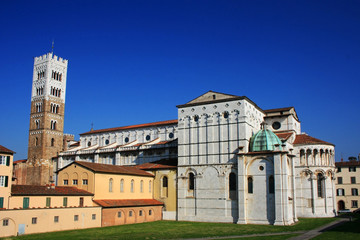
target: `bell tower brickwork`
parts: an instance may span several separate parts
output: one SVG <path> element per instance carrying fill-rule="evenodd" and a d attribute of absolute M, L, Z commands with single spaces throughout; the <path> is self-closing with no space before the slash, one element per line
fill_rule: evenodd
<path fill-rule="evenodd" d="M 58 153 L 64 149 L 64 135 L 63 131 L 64 127 L 65 98 L 68 60 L 62 59 L 52 53 L 49 53 L 42 56 L 34 58 L 33 78 L 31 102 L 30 124 L 29 131 L 28 154 L 27 164 L 26 184 L 37 185 L 42 185 L 47 184 L 52 180 L 53 172 L 53 167 L 52 158 L 57 156 Z"/>

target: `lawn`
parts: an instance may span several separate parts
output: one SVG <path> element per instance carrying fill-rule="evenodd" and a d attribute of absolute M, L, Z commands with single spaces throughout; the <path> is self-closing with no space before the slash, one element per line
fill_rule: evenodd
<path fill-rule="evenodd" d="M 347 240 L 360 239 L 360 218 L 358 218 L 353 221 L 349 222 L 347 222 L 344 224 L 329 230 L 328 231 L 323 233 L 314 239 L 319 240 L 324 240 L 322 239 L 330 240 L 334 239 L 339 240 L 339 239 L 343 240 Z"/>
<path fill-rule="evenodd" d="M 114 226 L 110 227 L 86 229 L 38 234 L 26 235 L 18 237 L 14 237 L 9 239 L 49 239 L 53 240 L 60 239 L 133 239 L 169 239 L 192 238 L 197 238 L 223 236 L 235 236 L 253 234 L 284 232 L 292 232 L 310 230 L 326 224 L 335 220 L 335 218 L 320 218 L 316 219 L 302 219 L 296 224 L 292 226 L 251 225 L 243 225 L 224 223 L 212 223 L 190 222 L 166 221 L 151 222 L 138 224 Z M 267 238 L 270 239 L 285 239 L 283 235 L 282 237 Z"/>

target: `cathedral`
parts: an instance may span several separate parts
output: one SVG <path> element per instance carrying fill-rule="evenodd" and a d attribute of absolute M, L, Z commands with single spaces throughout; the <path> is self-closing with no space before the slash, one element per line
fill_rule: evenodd
<path fill-rule="evenodd" d="M 136 165 L 153 162 L 166 161 L 177 165 L 177 172 L 174 178 L 177 202 L 176 211 L 164 210 L 164 219 L 196 221 L 286 225 L 295 223 L 298 217 L 335 217 L 335 203 L 334 176 L 335 164 L 334 145 L 301 132 L 301 124 L 294 107 L 287 107 L 275 109 L 262 109 L 247 97 L 209 91 L 186 103 L 178 106 L 178 118 L 173 120 L 94 130 L 80 134 L 80 140 L 76 142 L 63 132 L 67 61 L 49 54 L 35 59 L 34 69 L 29 141 L 28 169 L 34 172 L 48 172 L 47 175 L 40 174 L 42 178 L 52 179 L 52 171 L 62 168 L 75 161 L 82 161 L 115 165 Z M 159 187 L 169 187 L 167 180 Z M 50 164 L 54 158 L 56 165 Z"/>

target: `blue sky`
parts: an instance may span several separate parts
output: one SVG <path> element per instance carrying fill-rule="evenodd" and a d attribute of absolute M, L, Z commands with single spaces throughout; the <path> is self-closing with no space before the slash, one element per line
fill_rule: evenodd
<path fill-rule="evenodd" d="M 33 58 L 51 51 L 51 41 L 55 40 L 54 53 L 69 60 L 65 116 L 65 132 L 74 134 L 78 140 L 78 134 L 88 131 L 93 123 L 96 129 L 173 119 L 177 118 L 177 105 L 185 103 L 210 90 L 248 97 L 263 109 L 294 106 L 302 123 L 302 131 L 312 136 L 336 144 L 336 161 L 342 157 L 357 156 L 360 152 L 360 102 L 359 98 L 360 60 L 360 1 L 352 1 L 167 1 L 78 1 L 74 0 L 30 1 L 2 0 L 0 4 L 0 47 L 1 93 L 0 144 L 17 152 L 15 159 L 27 158 L 27 148 L 31 93 Z"/>

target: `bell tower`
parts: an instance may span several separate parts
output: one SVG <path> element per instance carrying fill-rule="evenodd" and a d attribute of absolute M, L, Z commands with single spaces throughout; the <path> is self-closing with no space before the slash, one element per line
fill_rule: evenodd
<path fill-rule="evenodd" d="M 29 131 L 28 154 L 27 165 L 26 184 L 37 185 L 43 185 L 48 183 L 52 180 L 53 170 L 52 158 L 57 156 L 57 153 L 63 150 L 64 140 L 64 133 L 63 133 L 67 72 L 68 61 L 57 56 L 52 53 L 48 53 L 39 57 L 34 58 L 33 76 L 31 102 L 30 123 Z"/>

